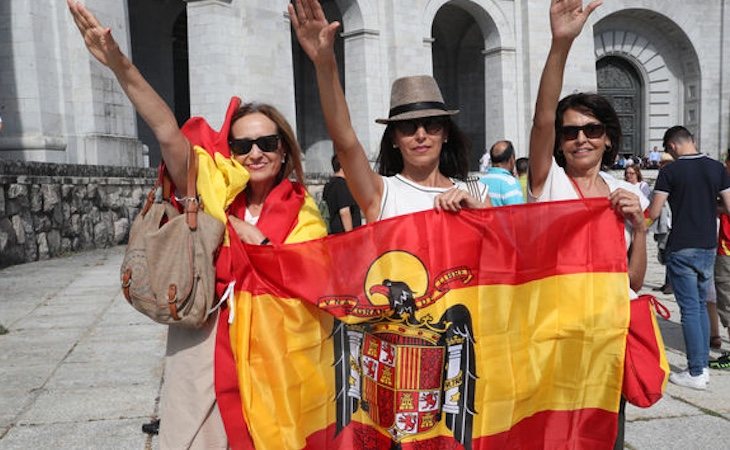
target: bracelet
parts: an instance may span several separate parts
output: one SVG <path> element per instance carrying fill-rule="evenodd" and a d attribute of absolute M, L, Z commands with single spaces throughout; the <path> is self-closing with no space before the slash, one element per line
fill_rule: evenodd
<path fill-rule="evenodd" d="M 270 243 L 270 241 L 268 237 L 266 237 L 261 241 L 260 245 L 266 245 Z"/>

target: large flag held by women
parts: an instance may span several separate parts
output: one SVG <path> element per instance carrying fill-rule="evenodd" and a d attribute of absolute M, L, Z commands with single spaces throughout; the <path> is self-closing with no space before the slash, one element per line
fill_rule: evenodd
<path fill-rule="evenodd" d="M 242 410 L 252 442 L 257 449 L 362 449 L 611 448 L 615 440 L 629 315 L 628 284 L 623 224 L 604 198 L 447 213 L 429 211 L 378 222 L 345 234 L 293 245 L 248 246 L 232 304 L 230 334 L 237 368 Z"/>

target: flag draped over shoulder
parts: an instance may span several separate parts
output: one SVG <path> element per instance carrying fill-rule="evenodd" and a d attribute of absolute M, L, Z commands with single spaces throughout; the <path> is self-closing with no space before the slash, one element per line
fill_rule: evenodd
<path fill-rule="evenodd" d="M 457 448 L 613 448 L 616 432 L 629 313 L 628 287 L 623 225 L 604 198 L 447 213 L 424 212 L 377 222 L 348 233 L 299 244 L 269 247 L 245 246 L 232 310 L 231 345 L 234 350 L 242 412 L 250 438 L 246 446 L 258 449 L 388 449 L 396 442 L 404 449 Z"/>
<path fill-rule="evenodd" d="M 194 148 L 199 163 L 196 186 L 200 201 L 205 211 L 227 225 L 222 245 L 217 249 L 216 264 L 216 296 L 224 301 L 228 299 L 230 306 L 234 304 L 240 282 L 251 269 L 246 263 L 244 246 L 227 218 L 232 215 L 244 220 L 246 208 L 246 198 L 243 194 L 249 179 L 248 171 L 231 156 L 228 144 L 228 136 L 233 115 L 241 105 L 241 99 L 232 96 L 220 130 L 214 130 L 203 117 L 194 117 L 187 121 L 181 130 Z M 271 242 L 277 244 L 299 242 L 326 236 L 326 229 L 315 203 L 301 184 L 285 179 L 276 185 L 267 196 L 256 225 Z M 233 320 L 235 310 L 229 307 L 222 309 L 217 326 L 215 356 L 215 387 L 216 397 L 231 448 L 251 448 L 253 444 L 246 423 L 236 372 L 234 352 L 240 353 L 246 350 L 230 340 L 228 322 Z M 307 318 L 309 324 L 320 324 L 319 317 Z M 314 308 L 314 315 L 327 315 Z M 237 321 L 239 325 L 243 324 L 244 318 Z"/>

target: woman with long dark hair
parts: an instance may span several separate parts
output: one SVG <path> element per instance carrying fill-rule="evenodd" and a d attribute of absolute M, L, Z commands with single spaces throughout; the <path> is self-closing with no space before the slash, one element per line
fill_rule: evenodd
<path fill-rule="evenodd" d="M 426 75 L 402 77 L 394 81 L 391 91 L 390 110 L 387 117 L 375 121 L 387 126 L 381 140 L 377 172 L 371 168 L 364 149 L 357 137 L 351 122 L 348 106 L 339 79 L 333 46 L 336 31 L 341 24 L 328 22 L 317 0 L 297 0 L 296 5 L 290 4 L 289 11 L 293 26 L 300 44 L 315 66 L 322 108 L 327 128 L 339 160 L 345 172 L 350 190 L 369 222 L 432 208 L 439 210 L 457 211 L 463 207 L 480 208 L 491 206 L 486 191 L 486 186 L 475 183 L 471 190 L 467 183 L 469 146 L 464 136 L 451 118 L 459 111 L 447 109 L 434 77 Z"/>

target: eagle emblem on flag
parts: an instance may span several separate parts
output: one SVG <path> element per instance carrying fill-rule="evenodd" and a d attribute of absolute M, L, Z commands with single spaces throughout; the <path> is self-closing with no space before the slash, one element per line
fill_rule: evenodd
<path fill-rule="evenodd" d="M 454 285 L 468 285 L 472 280 L 471 271 L 464 267 L 449 270 L 430 280 L 426 267 L 416 256 L 404 251 L 392 250 L 378 257 L 370 266 L 365 281 L 366 301 L 336 295 L 320 299 L 320 304 L 336 308 L 344 302 L 361 316 L 370 318 L 362 323 L 349 325 L 339 321 L 334 322 L 332 337 L 334 341 L 337 401 L 337 431 L 341 431 L 349 423 L 353 413 L 362 408 L 373 422 L 389 433 L 395 441 L 429 431 L 443 420 L 457 441 L 470 448 L 472 420 L 476 412 L 474 406 L 474 385 L 477 378 L 474 350 L 474 336 L 469 309 L 459 304 L 448 307 L 436 320 L 422 309 L 437 302 Z"/>

